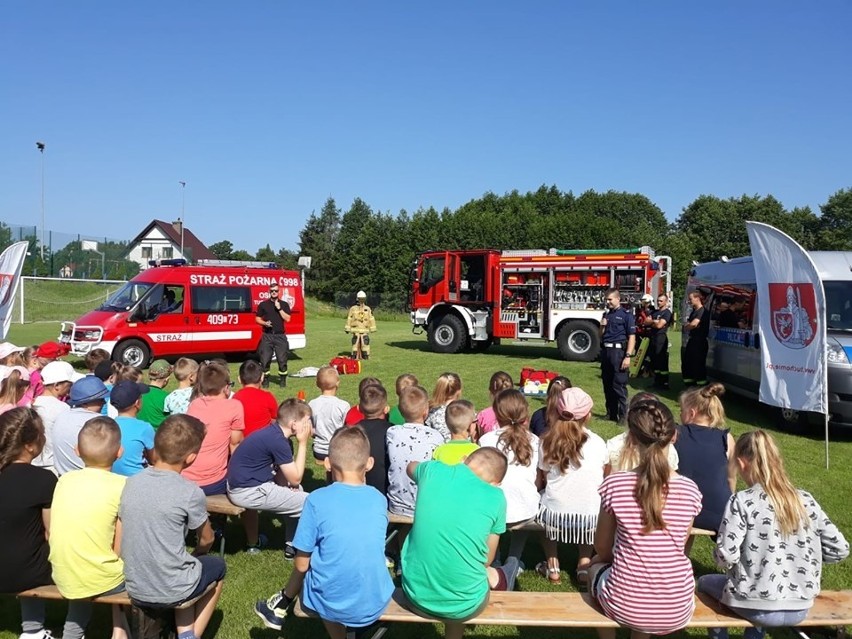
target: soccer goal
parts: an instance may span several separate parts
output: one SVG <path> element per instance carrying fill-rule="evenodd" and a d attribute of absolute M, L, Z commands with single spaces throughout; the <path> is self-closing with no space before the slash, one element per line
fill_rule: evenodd
<path fill-rule="evenodd" d="M 88 280 L 64 278 L 47 278 L 23 276 L 21 281 L 13 309 L 13 322 L 22 323 L 74 320 L 87 312 L 93 310 L 105 302 L 107 298 L 127 282 L 120 280 Z"/>

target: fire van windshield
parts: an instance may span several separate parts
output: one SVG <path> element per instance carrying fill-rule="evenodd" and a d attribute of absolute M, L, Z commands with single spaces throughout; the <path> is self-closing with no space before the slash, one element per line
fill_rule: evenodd
<path fill-rule="evenodd" d="M 127 282 L 106 301 L 98 310 L 105 311 L 126 311 L 133 307 L 155 284 L 136 282 Z"/>

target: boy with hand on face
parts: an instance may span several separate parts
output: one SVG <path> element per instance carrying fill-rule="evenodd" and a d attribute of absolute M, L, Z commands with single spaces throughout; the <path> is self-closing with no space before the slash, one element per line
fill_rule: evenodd
<path fill-rule="evenodd" d="M 379 618 L 390 600 L 394 587 L 385 565 L 384 540 L 387 523 L 386 500 L 376 489 L 366 484 L 366 474 L 373 465 L 368 437 L 360 426 L 338 429 L 330 439 L 328 456 L 323 462 L 327 471 L 332 472 L 334 483 L 308 494 L 293 544 L 297 550 L 292 574 L 285 588 L 268 599 L 257 603 L 255 611 L 267 627 L 280 630 L 288 608 L 295 597 L 301 593 L 302 605 L 320 616 L 330 637 L 334 639 L 344 639 L 347 628 L 361 628 L 371 625 Z M 358 587 L 352 588 L 352 576 L 357 576 Z"/>

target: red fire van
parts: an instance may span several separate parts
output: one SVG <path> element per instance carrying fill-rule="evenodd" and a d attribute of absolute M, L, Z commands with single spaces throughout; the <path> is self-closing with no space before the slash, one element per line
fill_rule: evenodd
<path fill-rule="evenodd" d="M 218 353 L 249 353 L 257 351 L 262 328 L 254 321 L 258 304 L 269 297 L 269 285 L 279 285 L 281 299 L 291 305 L 291 319 L 285 326 L 291 351 L 306 346 L 304 303 L 300 272 L 280 269 L 274 264 L 212 260 L 201 260 L 198 265 L 187 265 L 184 260 L 164 260 L 141 272 L 117 291 L 98 308 L 73 321 L 62 322 L 59 341 L 69 345 L 72 353 L 83 355 L 98 347 L 110 352 L 113 360 L 144 368 L 152 358 L 187 356 Z"/>

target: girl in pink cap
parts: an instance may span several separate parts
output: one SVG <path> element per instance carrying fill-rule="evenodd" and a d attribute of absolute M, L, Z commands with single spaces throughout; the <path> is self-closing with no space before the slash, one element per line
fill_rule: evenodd
<path fill-rule="evenodd" d="M 544 528 L 543 546 L 547 559 L 536 566 L 537 572 L 553 584 L 562 583 L 557 548 L 558 542 L 577 544 L 579 557 L 576 574 L 578 582 L 586 584 L 600 505 L 599 488 L 603 480 L 603 471 L 607 458 L 606 445 L 600 437 L 588 429 L 593 402 L 590 396 L 583 390 L 577 387 L 564 389 L 558 397 L 557 412 L 549 428 L 541 438 L 537 480 L 537 486 L 544 491 L 537 520 Z"/>

